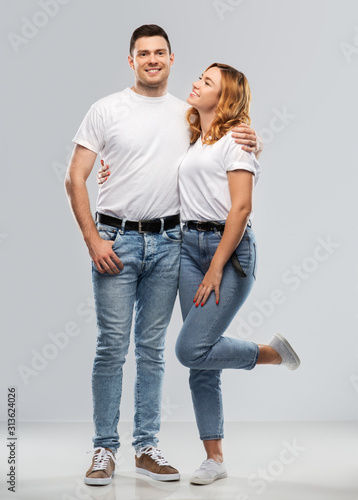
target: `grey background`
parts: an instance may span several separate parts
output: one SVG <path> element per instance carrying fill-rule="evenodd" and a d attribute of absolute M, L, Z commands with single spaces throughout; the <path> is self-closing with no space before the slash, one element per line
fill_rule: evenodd
<path fill-rule="evenodd" d="M 253 93 L 252 126 L 265 137 L 266 145 L 261 161 L 263 174 L 256 190 L 254 229 L 258 240 L 259 258 L 258 279 L 251 296 L 230 327 L 228 334 L 243 336 L 243 320 L 252 327 L 247 339 L 265 343 L 275 330 L 287 336 L 302 357 L 302 366 L 297 373 L 274 367 L 259 367 L 251 372 L 226 371 L 222 377 L 226 420 L 355 420 L 358 412 L 357 287 L 356 167 L 358 44 L 358 8 L 355 1 L 222 0 L 227 10 L 220 15 L 216 1 L 105 1 L 67 0 L 53 17 L 46 16 L 39 1 L 3 2 L 1 24 L 3 72 L 1 97 L 2 109 L 2 167 L 0 233 L 1 289 L 1 390 L 0 419 L 5 419 L 6 386 L 18 386 L 18 419 L 34 421 L 68 421 L 91 420 L 92 411 L 90 381 L 96 334 L 88 253 L 70 212 L 63 188 L 64 174 L 72 148 L 71 139 L 93 101 L 132 84 L 134 76 L 127 64 L 128 45 L 132 30 L 144 23 L 158 23 L 168 32 L 176 58 L 170 79 L 169 91 L 184 100 L 198 76 L 213 61 L 229 63 L 246 73 Z M 163 420 L 194 420 L 185 368 L 181 367 L 174 356 L 174 344 L 182 321 L 177 303 L 167 338 Z M 131 420 L 133 411 L 134 360 L 132 349 L 125 368 L 122 419 Z M 15 49 L 8 34 L 20 35 L 28 21 L 43 25 Z M 52 338 L 67 329 L 67 345 L 55 348 Z M 88 180 L 93 211 L 97 187 L 94 174 Z M 280 290 L 281 303 L 271 307 L 267 303 L 274 290 Z M 306 269 L 293 287 L 294 266 Z M 286 110 L 291 118 L 275 121 L 274 117 Z M 327 252 L 322 241 L 336 244 Z"/>

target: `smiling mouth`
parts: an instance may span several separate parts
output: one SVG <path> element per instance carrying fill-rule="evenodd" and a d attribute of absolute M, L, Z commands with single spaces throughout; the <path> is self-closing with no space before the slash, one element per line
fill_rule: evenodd
<path fill-rule="evenodd" d="M 156 74 L 160 72 L 162 70 L 159 68 L 151 68 L 147 70 L 145 70 L 145 71 L 150 74 Z"/>
<path fill-rule="evenodd" d="M 199 97 L 199 95 L 193 91 L 190 93 L 190 96 L 195 97 Z"/>

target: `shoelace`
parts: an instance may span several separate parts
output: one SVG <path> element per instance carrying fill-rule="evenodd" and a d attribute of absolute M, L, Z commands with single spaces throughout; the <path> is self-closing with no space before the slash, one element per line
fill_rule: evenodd
<path fill-rule="evenodd" d="M 140 454 L 146 454 L 150 456 L 158 465 L 163 466 L 169 465 L 168 461 L 165 458 L 162 453 L 158 448 L 152 447 L 146 447 L 140 450 Z"/>
<path fill-rule="evenodd" d="M 117 464 L 114 455 L 108 450 L 102 447 L 99 447 L 94 450 L 95 451 L 94 460 L 93 464 L 92 471 L 103 470 L 107 468 L 110 458 L 113 458 L 112 459 L 117 466 Z M 93 453 L 93 448 L 87 452 L 88 453 Z"/>
<path fill-rule="evenodd" d="M 209 460 L 206 460 L 201 464 L 200 469 L 209 469 L 211 464 L 210 464 Z"/>
<path fill-rule="evenodd" d="M 213 459 L 207 459 L 201 464 L 200 468 L 195 471 L 196 472 L 200 471 L 204 469 L 205 470 L 212 470 L 212 463 L 213 462 L 209 461 Z"/>

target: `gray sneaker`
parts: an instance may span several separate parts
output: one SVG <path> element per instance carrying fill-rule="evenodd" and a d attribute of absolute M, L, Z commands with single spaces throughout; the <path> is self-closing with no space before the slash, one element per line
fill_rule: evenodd
<path fill-rule="evenodd" d="M 200 468 L 196 470 L 190 479 L 190 483 L 203 485 L 210 484 L 219 479 L 227 477 L 227 472 L 224 463 L 218 463 L 212 459 L 208 459 L 201 464 Z"/>
<path fill-rule="evenodd" d="M 283 336 L 276 332 L 271 339 L 268 344 L 270 346 L 278 352 L 282 358 L 282 362 L 278 366 L 282 365 L 287 366 L 288 369 L 292 370 L 296 370 L 300 365 L 300 360 L 298 356 L 292 347 L 289 343 Z"/>

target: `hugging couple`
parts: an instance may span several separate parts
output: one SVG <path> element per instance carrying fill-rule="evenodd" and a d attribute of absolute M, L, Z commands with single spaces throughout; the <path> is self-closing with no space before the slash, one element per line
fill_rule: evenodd
<path fill-rule="evenodd" d="M 92 463 L 85 475 L 85 484 L 106 485 L 111 483 L 115 468 L 115 454 L 120 445 L 117 427 L 119 421 L 123 367 L 128 350 L 133 312 L 135 312 L 134 333 L 136 370 L 133 442 L 136 472 L 160 481 L 173 481 L 181 479 L 178 470 L 169 464 L 158 447 L 157 434 L 160 428 L 165 339 L 178 288 L 183 321 L 176 345 L 176 354 L 179 361 L 190 370 L 189 382 L 198 430 L 206 452 L 206 458 L 189 480 L 194 484 L 208 484 L 227 476 L 222 450 L 223 420 L 221 389 L 221 371 L 226 368 L 251 370 L 258 364 L 283 365 L 290 369 L 297 369 L 301 361 L 286 339 L 276 332 L 266 346 L 225 336 L 225 331 L 249 294 L 256 278 L 257 248 L 251 221 L 254 188 L 260 174 L 259 156 L 262 142 L 250 127 L 250 88 L 245 75 L 231 66 L 212 63 L 193 84 L 186 104 L 167 92 L 168 79 L 174 59 L 167 33 L 158 25 L 143 25 L 134 31 L 130 43 L 128 62 L 134 73 L 134 85 L 97 101 L 89 110 L 73 140 L 75 145 L 66 176 L 65 185 L 70 205 L 92 259 L 92 276 L 98 328 L 97 343 L 92 375 L 93 417 L 95 431 Z M 95 221 L 91 214 L 86 183 L 99 154 L 102 166 L 97 175 L 99 187 Z"/>

